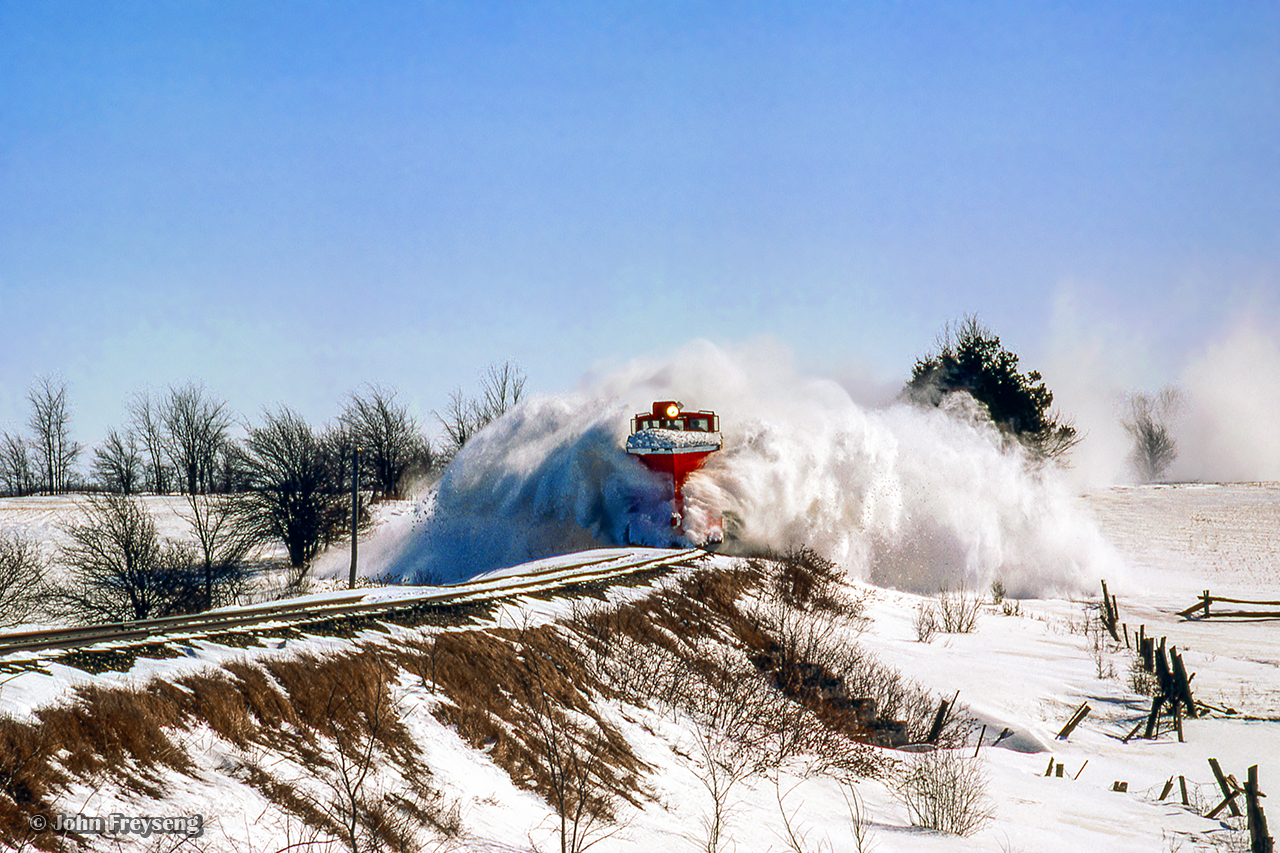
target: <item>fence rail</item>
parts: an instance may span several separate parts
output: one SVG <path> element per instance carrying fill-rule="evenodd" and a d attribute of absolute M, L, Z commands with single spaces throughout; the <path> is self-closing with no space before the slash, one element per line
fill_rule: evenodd
<path fill-rule="evenodd" d="M 1237 618 L 1260 619 L 1280 619 L 1280 601 L 1254 600 L 1239 599 L 1212 595 L 1209 590 L 1204 590 L 1198 602 L 1178 613 L 1185 618 Z M 1266 610 L 1212 610 L 1212 604 L 1222 604 L 1243 605 L 1256 607 L 1275 608 Z"/>

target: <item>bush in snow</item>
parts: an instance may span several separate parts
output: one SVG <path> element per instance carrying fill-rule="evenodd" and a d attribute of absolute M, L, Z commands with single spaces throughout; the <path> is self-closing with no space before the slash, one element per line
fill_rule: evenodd
<path fill-rule="evenodd" d="M 992 816 L 992 808 L 986 794 L 987 780 L 978 758 L 967 757 L 957 750 L 939 749 L 919 754 L 907 776 L 898 790 L 898 796 L 908 809 L 912 825 L 948 834 L 966 836 L 978 830 Z"/>

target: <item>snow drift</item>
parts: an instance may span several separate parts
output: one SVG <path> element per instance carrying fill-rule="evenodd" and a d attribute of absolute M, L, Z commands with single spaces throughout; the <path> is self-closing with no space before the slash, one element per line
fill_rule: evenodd
<path fill-rule="evenodd" d="M 717 410 L 725 444 L 684 486 L 686 515 L 696 520 L 722 510 L 729 539 L 721 550 L 737 554 L 809 544 L 857 578 L 923 593 L 962 585 L 983 590 L 997 576 L 1015 596 L 1076 590 L 1119 572 L 1118 559 L 1053 470 L 1035 471 L 1020 455 L 1001 448 L 999 437 L 979 417 L 900 405 L 870 411 L 859 408 L 835 382 L 798 376 L 786 354 L 765 344 L 733 354 L 706 342 L 694 342 L 663 362 L 634 362 L 572 394 L 526 400 L 473 439 L 444 474 L 431 518 L 394 562 L 392 572 L 408 582 L 449 581 L 546 555 L 623 542 L 666 545 L 669 485 L 624 452 L 630 415 L 648 409 L 654 399 L 679 399 L 688 407 Z"/>

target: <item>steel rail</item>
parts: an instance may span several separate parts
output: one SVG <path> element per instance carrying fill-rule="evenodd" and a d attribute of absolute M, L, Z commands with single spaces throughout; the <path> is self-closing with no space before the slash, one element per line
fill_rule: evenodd
<path fill-rule="evenodd" d="M 318 601 L 276 603 L 184 616 L 0 635 L 0 656 L 25 651 L 41 651 L 122 643 L 129 644 L 164 637 L 170 640 L 194 639 L 204 635 L 270 624 L 280 627 L 302 625 L 333 619 L 409 610 L 424 604 L 449 604 L 526 594 L 633 573 L 658 565 L 676 566 L 688 563 L 692 557 L 703 553 L 699 548 L 642 558 L 611 556 L 545 567 L 536 571 L 440 587 L 421 594 L 373 602 L 365 601 L 367 592 Z"/>

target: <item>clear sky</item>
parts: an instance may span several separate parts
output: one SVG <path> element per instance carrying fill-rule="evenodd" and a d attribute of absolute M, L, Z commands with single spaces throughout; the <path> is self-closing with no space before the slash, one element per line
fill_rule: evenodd
<path fill-rule="evenodd" d="M 1250 314 L 1273 341 L 1280 326 L 1280 4 L 1273 2 L 597 2 L 36 2 L 0 0 L 0 429 L 25 428 L 27 388 L 43 373 L 69 381 L 76 437 L 90 445 L 122 420 L 129 393 L 196 378 L 251 420 L 264 406 L 285 402 L 319 423 L 361 382 L 386 383 L 423 416 L 490 362 L 519 361 L 537 392 L 573 388 L 592 367 L 665 351 L 699 336 L 730 345 L 772 337 L 807 371 L 885 385 L 899 384 L 946 320 L 976 311 L 1031 368 L 1061 359 L 1060 337 L 1099 327 L 1123 340 L 1131 381 L 1154 385 L 1175 379 L 1188 353 Z"/>

